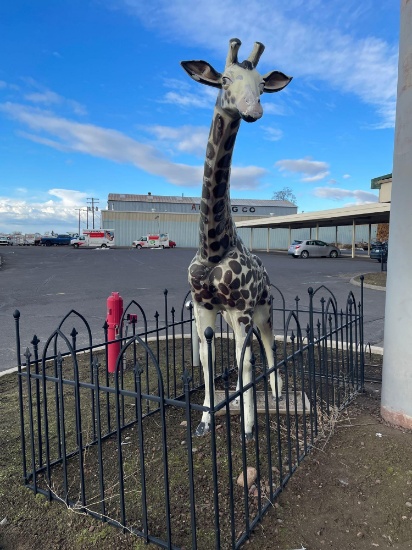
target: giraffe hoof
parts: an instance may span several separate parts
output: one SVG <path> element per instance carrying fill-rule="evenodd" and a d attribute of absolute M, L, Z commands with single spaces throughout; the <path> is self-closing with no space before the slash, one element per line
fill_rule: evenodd
<path fill-rule="evenodd" d="M 245 433 L 245 439 L 246 443 L 249 443 L 253 441 L 254 439 L 254 433 L 253 431 L 249 433 Z"/>
<path fill-rule="evenodd" d="M 274 401 L 276 402 L 277 400 L 278 403 L 282 401 L 284 400 L 282 399 L 284 399 L 282 395 L 281 395 L 277 397 L 276 396 L 272 396 L 273 400 Z"/>
<path fill-rule="evenodd" d="M 195 432 L 195 435 L 199 437 L 206 435 L 210 430 L 210 424 L 203 422 L 201 422 L 198 426 Z"/>

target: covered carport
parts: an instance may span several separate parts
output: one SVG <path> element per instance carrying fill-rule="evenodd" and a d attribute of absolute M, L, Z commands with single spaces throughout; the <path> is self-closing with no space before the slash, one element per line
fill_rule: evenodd
<path fill-rule="evenodd" d="M 370 250 L 371 232 L 372 224 L 389 223 L 390 213 L 390 203 L 369 203 L 350 207 L 311 212 L 304 212 L 292 215 L 264 218 L 238 222 L 236 227 L 251 228 L 250 243 L 250 249 L 253 250 L 253 228 L 267 228 L 268 233 L 267 250 L 269 253 L 269 237 L 271 229 L 282 228 L 289 228 L 289 245 L 291 242 L 291 233 L 292 229 L 310 229 L 310 238 L 318 239 L 319 227 L 335 227 L 335 242 L 338 243 L 338 226 L 352 226 L 352 257 L 355 257 L 356 229 L 357 225 L 369 225 L 368 254 Z"/>

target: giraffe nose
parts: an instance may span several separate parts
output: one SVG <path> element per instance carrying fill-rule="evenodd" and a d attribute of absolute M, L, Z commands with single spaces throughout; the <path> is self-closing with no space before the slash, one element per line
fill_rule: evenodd
<path fill-rule="evenodd" d="M 257 120 L 261 118 L 263 113 L 263 111 L 262 107 L 259 102 L 258 102 L 253 105 L 249 106 L 247 106 L 247 108 L 242 111 L 240 109 L 240 115 L 242 119 L 248 122 L 252 122 Z"/>

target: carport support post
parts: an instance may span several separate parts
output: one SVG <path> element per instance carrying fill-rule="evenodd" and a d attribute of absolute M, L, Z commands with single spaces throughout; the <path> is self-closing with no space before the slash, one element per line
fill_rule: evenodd
<path fill-rule="evenodd" d="M 291 227 L 289 224 L 288 229 L 288 247 L 289 247 L 292 241 L 291 238 Z"/>
<path fill-rule="evenodd" d="M 250 251 L 253 251 L 253 227 L 251 227 L 250 240 Z"/>
<path fill-rule="evenodd" d="M 356 257 L 355 256 L 355 237 L 356 227 L 355 220 L 353 220 L 352 225 L 352 258 Z"/>
<path fill-rule="evenodd" d="M 338 246 L 338 226 L 335 226 L 335 246 L 339 247 Z"/>
<path fill-rule="evenodd" d="M 368 232 L 368 255 L 370 254 L 370 250 L 371 236 L 371 227 L 372 227 L 370 223 L 369 222 L 368 229 L 369 227 Z"/>
<path fill-rule="evenodd" d="M 270 238 L 270 229 L 268 226 L 267 233 L 267 252 L 269 252 Z"/>
<path fill-rule="evenodd" d="M 382 417 L 392 424 L 403 428 L 412 429 L 412 351 L 411 340 L 412 294 L 411 278 L 412 268 L 412 255 L 405 253 L 403 244 L 405 240 L 405 228 L 410 227 L 410 206 L 412 202 L 412 157 L 411 153 L 412 133 L 412 34 L 411 30 L 412 14 L 412 2 L 408 0 L 401 0 L 400 35 L 396 116 L 390 225 L 389 250 L 384 330 L 385 338 L 383 364 L 383 376 L 381 406 Z"/>

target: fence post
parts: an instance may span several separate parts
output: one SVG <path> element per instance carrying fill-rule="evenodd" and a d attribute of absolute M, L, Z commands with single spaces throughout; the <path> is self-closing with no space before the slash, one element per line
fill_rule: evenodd
<path fill-rule="evenodd" d="M 193 316 L 191 324 L 191 336 L 193 353 L 192 366 L 196 367 L 200 367 L 200 359 L 199 344 L 196 321 Z M 193 304 L 190 300 L 186 302 L 185 307 L 190 311 L 191 317 L 193 313 Z"/>
<path fill-rule="evenodd" d="M 22 453 L 22 459 L 23 475 L 24 483 L 26 483 L 27 479 L 26 447 L 25 442 L 24 407 L 23 396 L 22 375 L 22 371 L 21 356 L 19 323 L 20 315 L 20 311 L 16 309 L 13 315 L 15 320 L 16 342 L 17 359 L 18 377 L 19 403 L 20 429 L 20 434 Z"/>

